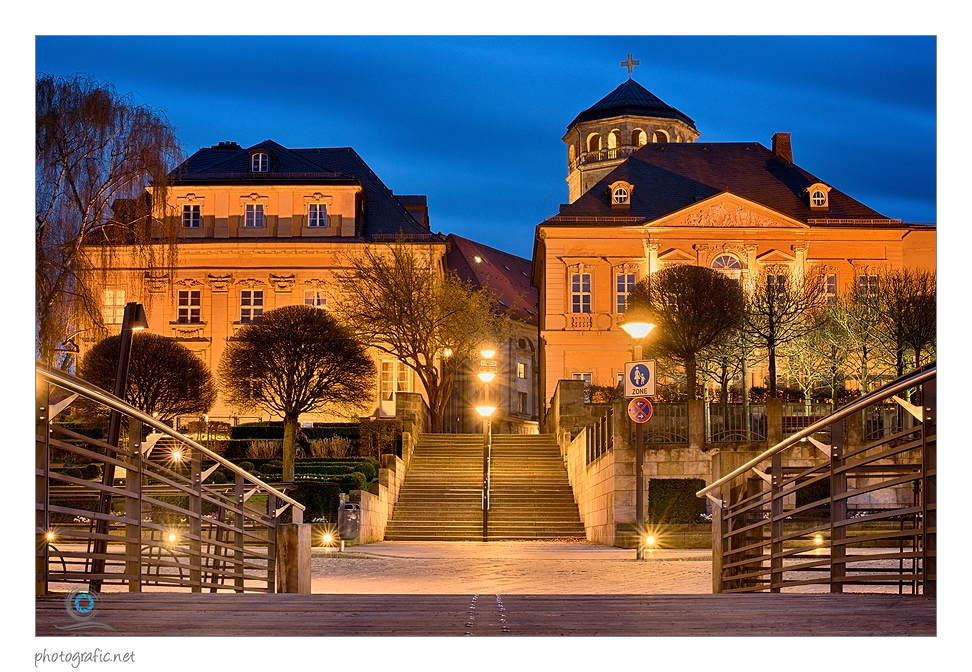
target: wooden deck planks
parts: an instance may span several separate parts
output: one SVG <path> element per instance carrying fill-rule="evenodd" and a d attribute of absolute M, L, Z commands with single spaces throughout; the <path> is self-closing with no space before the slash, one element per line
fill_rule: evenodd
<path fill-rule="evenodd" d="M 145 593 L 141 594 L 104 594 L 99 600 L 94 620 L 114 628 L 114 632 L 97 628 L 69 631 L 74 636 L 517 636 L 936 636 L 936 601 L 930 598 L 890 595 L 524 595 L 459 595 L 298 595 Z M 60 597 L 36 599 L 36 635 L 63 636 L 69 632 L 57 628 L 73 624 Z"/>

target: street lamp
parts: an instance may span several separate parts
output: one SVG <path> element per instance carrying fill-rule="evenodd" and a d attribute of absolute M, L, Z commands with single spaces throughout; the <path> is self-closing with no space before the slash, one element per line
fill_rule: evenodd
<path fill-rule="evenodd" d="M 484 358 L 480 363 L 479 377 L 484 383 L 480 404 L 475 407 L 477 412 L 483 417 L 484 446 L 483 453 L 483 479 L 482 502 L 483 520 L 482 533 L 484 542 L 488 540 L 488 513 L 490 506 L 489 497 L 490 481 L 491 443 L 491 417 L 497 407 L 491 404 L 489 394 L 489 384 L 495 377 L 496 362 L 490 360 L 496 352 L 490 346 L 484 346 L 480 353 Z"/>
<path fill-rule="evenodd" d="M 130 302 L 125 305 L 121 329 L 115 381 L 113 391 L 114 396 L 125 402 L 129 366 L 134 332 L 146 329 L 149 327 L 143 305 L 136 302 Z M 109 417 L 107 444 L 113 447 L 118 447 L 122 414 L 113 408 Z M 92 573 L 96 576 L 104 572 L 105 559 L 96 557 L 107 552 L 107 540 L 95 538 L 94 545 L 95 559 L 92 566 Z M 104 466 L 102 485 L 109 489 L 114 486 L 115 465 L 107 459 Z M 100 494 L 98 512 L 105 515 L 109 512 L 111 500 L 110 492 L 106 489 Z M 96 535 L 108 535 L 108 519 L 99 517 L 96 524 Z M 88 589 L 95 591 L 100 589 L 102 582 L 100 578 L 92 578 Z"/>
<path fill-rule="evenodd" d="M 635 467 L 636 477 L 636 527 L 637 541 L 636 560 L 644 559 L 644 545 L 643 541 L 644 529 L 644 444 L 643 423 L 637 422 L 635 431 L 636 453 L 636 463 Z M 656 327 L 650 320 L 646 311 L 632 308 L 625 316 L 625 321 L 619 326 L 635 340 L 632 353 L 634 362 L 643 360 L 643 350 L 641 341 Z"/>

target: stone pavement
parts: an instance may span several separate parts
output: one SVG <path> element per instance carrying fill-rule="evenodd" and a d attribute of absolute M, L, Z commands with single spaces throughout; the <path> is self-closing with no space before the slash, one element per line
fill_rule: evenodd
<path fill-rule="evenodd" d="M 312 555 L 312 592 L 318 594 L 564 594 L 711 594 L 711 550 L 663 549 L 648 551 L 644 561 L 635 560 L 635 549 L 622 549 L 569 540 L 553 541 L 462 542 L 382 542 L 358 546 L 348 546 L 345 551 L 315 548 Z"/>

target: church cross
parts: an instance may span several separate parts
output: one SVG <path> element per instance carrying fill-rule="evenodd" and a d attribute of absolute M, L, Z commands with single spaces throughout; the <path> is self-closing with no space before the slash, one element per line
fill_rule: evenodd
<path fill-rule="evenodd" d="M 626 61 L 619 64 L 623 67 L 627 67 L 629 76 L 631 78 L 634 66 L 640 65 L 640 60 L 633 60 L 632 56 L 633 55 L 629 53 Z"/>

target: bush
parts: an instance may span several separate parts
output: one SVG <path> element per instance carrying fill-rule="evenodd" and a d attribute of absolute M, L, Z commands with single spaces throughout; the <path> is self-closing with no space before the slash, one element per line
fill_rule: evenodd
<path fill-rule="evenodd" d="M 288 493 L 297 501 L 305 506 L 304 520 L 309 521 L 319 517 L 324 517 L 333 522 L 336 521 L 339 500 L 339 496 L 342 491 L 341 484 L 306 481 L 298 483 L 296 488 Z"/>
<path fill-rule="evenodd" d="M 251 473 L 255 471 L 255 467 L 253 462 L 247 461 L 242 461 L 238 466 L 242 469 L 247 471 Z"/>
<path fill-rule="evenodd" d="M 82 477 L 88 480 L 97 480 L 102 478 L 102 467 L 99 465 L 94 463 L 90 463 L 81 468 Z"/>
<path fill-rule="evenodd" d="M 311 457 L 345 457 L 351 455 L 353 451 L 353 445 L 351 440 L 342 436 L 332 436 L 324 438 L 311 440 L 310 450 L 309 450 Z"/>
<path fill-rule="evenodd" d="M 648 517 L 651 523 L 662 523 L 679 524 L 698 523 L 703 521 L 702 517 L 706 512 L 706 500 L 696 497 L 695 493 L 705 487 L 705 481 L 701 479 L 649 479 Z"/>
<path fill-rule="evenodd" d="M 377 478 L 379 465 L 377 461 L 373 458 L 367 458 L 358 465 L 357 465 L 356 470 L 364 475 L 369 483 Z"/>
<path fill-rule="evenodd" d="M 359 455 L 378 458 L 381 454 L 395 454 L 402 435 L 402 421 L 395 419 L 382 419 L 362 418 L 360 424 L 360 434 Z"/>

